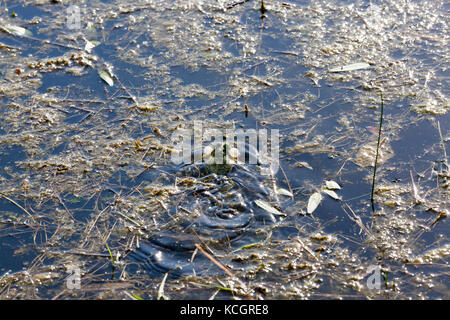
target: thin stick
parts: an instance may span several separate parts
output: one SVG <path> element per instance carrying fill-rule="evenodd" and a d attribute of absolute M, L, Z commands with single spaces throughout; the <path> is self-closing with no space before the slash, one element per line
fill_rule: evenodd
<path fill-rule="evenodd" d="M 317 261 L 319 260 L 316 256 L 311 250 L 311 249 L 306 246 L 300 239 L 296 238 L 295 241 L 299 243 L 306 252 L 308 253 Z"/>
<path fill-rule="evenodd" d="M 379 153 L 379 151 L 381 136 L 382 127 L 383 117 L 384 108 L 383 95 L 382 91 L 380 91 L 381 104 L 381 108 L 379 126 L 378 136 L 377 143 L 376 154 L 374 166 L 371 195 L 371 201 L 372 211 L 375 212 L 374 201 L 374 193 L 376 176 L 377 164 Z"/>
<path fill-rule="evenodd" d="M 135 97 L 131 93 L 123 84 L 120 80 L 117 75 L 114 75 L 115 79 L 117 80 L 121 87 L 127 94 L 132 101 L 134 102 L 136 107 L 139 105 L 139 104 Z"/>
<path fill-rule="evenodd" d="M 59 194 L 58 193 L 57 198 L 66 211 L 72 218 L 74 221 L 75 219 L 71 212 L 67 207 L 63 201 L 62 200 Z"/>
<path fill-rule="evenodd" d="M 164 288 L 165 284 L 168 274 L 169 273 L 165 273 L 165 274 L 162 280 L 157 293 L 157 300 L 167 300 L 167 298 L 164 294 Z"/>
<path fill-rule="evenodd" d="M 299 54 L 294 52 L 286 51 L 271 51 L 271 53 L 282 54 L 286 55 L 299 56 Z"/>
<path fill-rule="evenodd" d="M 72 255 L 77 255 L 89 257 L 110 257 L 110 254 L 108 253 L 100 253 L 92 252 L 92 253 L 84 251 L 68 250 L 66 251 L 44 251 L 44 253 L 54 254 L 58 254 L 67 255 L 65 254 Z"/>
<path fill-rule="evenodd" d="M 76 50 L 83 51 L 83 48 L 78 47 L 67 44 L 56 43 L 49 40 L 45 40 L 33 37 L 34 36 L 21 35 L 13 33 L 9 31 L 5 28 L 0 26 L 0 30 L 9 34 L 13 36 L 18 36 L 16 37 L 24 38 L 30 40 L 39 42 L 43 45 L 47 45 L 60 47 L 70 49 Z"/>
<path fill-rule="evenodd" d="M 0 197 L 2 197 L 6 199 L 21 209 L 27 214 L 30 216 L 33 221 L 34 221 L 34 217 L 23 207 L 15 201 L 12 199 L 8 197 L 2 193 L 0 193 Z"/>
<path fill-rule="evenodd" d="M 446 149 L 444 141 L 441 130 L 440 126 L 440 122 L 438 120 L 437 123 L 437 127 L 440 138 L 440 143 L 443 150 L 443 152 L 445 159 L 445 163 L 448 170 L 448 160 L 447 156 Z"/>
<path fill-rule="evenodd" d="M 201 245 L 197 244 L 195 244 L 196 248 L 201 252 L 210 260 L 220 268 L 226 272 L 229 276 L 234 277 L 236 276 L 227 268 L 218 261 L 212 256 L 203 249 Z"/>
<path fill-rule="evenodd" d="M 360 228 L 361 230 L 365 232 L 368 237 L 369 235 L 370 237 L 371 233 L 367 227 L 364 224 L 359 216 L 357 216 L 350 206 L 346 203 L 345 204 L 348 209 L 349 209 L 352 214 L 352 216 L 347 212 L 343 205 L 341 206 L 343 210 L 349 218 L 351 220 L 357 224 Z"/>
<path fill-rule="evenodd" d="M 294 194 L 293 189 L 292 189 L 288 178 L 284 170 L 281 165 L 281 163 L 279 163 L 279 166 L 285 178 L 285 180 L 288 186 L 290 192 L 292 196 L 292 200 L 294 200 Z"/>
<path fill-rule="evenodd" d="M 83 243 L 81 244 L 80 248 L 84 247 L 84 246 L 88 240 L 89 236 L 89 235 L 97 222 L 102 214 L 110 207 L 110 204 L 109 204 L 99 213 L 93 221 L 91 221 L 91 226 L 86 228 L 86 238 L 85 238 Z"/>
<path fill-rule="evenodd" d="M 0 49 L 6 48 L 9 49 L 19 50 L 23 50 L 22 48 L 14 46 L 7 45 L 1 42 L 0 43 Z"/>
<path fill-rule="evenodd" d="M 235 7 L 235 6 L 243 4 L 249 1 L 250 0 L 240 0 L 242 1 L 238 1 L 230 4 L 226 6 L 226 9 L 230 9 Z"/>

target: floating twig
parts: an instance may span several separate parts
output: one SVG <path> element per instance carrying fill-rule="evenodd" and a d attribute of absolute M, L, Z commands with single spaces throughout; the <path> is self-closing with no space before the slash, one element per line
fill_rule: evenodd
<path fill-rule="evenodd" d="M 438 120 L 437 122 L 437 127 L 440 139 L 441 148 L 442 148 L 445 159 L 445 163 L 447 171 L 449 169 L 448 164 L 448 159 L 445 145 L 440 126 L 440 122 Z"/>
<path fill-rule="evenodd" d="M 52 42 L 49 40 L 44 40 L 27 35 L 24 34 L 14 33 L 7 29 L 7 28 L 0 26 L 0 30 L 1 30 L 11 35 L 23 38 L 29 40 L 40 42 L 43 45 L 48 45 L 60 47 L 68 49 L 83 51 L 85 50 L 82 48 L 70 45 Z"/>
<path fill-rule="evenodd" d="M 423 200 L 420 196 L 417 188 L 415 184 L 414 180 L 411 169 L 410 171 L 410 175 L 412 187 L 412 195 L 414 199 L 415 204 L 419 204 L 423 202 Z"/>
<path fill-rule="evenodd" d="M 295 241 L 299 243 L 303 249 L 317 261 L 319 260 L 316 255 L 312 252 L 312 250 L 305 245 L 300 239 L 296 238 L 295 237 Z"/>
<path fill-rule="evenodd" d="M 117 76 L 118 75 L 114 75 L 114 77 L 120 85 L 122 89 L 126 92 L 129 97 L 134 103 L 137 108 L 138 105 L 138 101 L 136 99 L 130 92 L 123 84 Z"/>
<path fill-rule="evenodd" d="M 291 197 L 293 201 L 294 199 L 294 193 L 289 181 L 289 180 L 282 166 L 281 167 L 281 163 L 279 163 L 279 166 L 283 174 L 288 187 L 290 192 L 292 196 Z"/>
<path fill-rule="evenodd" d="M 8 197 L 2 193 L 0 193 L 0 196 L 6 199 L 18 207 L 22 210 L 27 214 L 28 214 L 33 221 L 34 221 L 34 217 L 23 207 L 15 201 L 12 199 Z"/>
<path fill-rule="evenodd" d="M 234 8 L 234 7 L 245 3 L 251 0 L 240 0 L 242 1 L 238 1 L 230 4 L 225 7 L 226 9 L 230 9 Z"/>
<path fill-rule="evenodd" d="M 110 254 L 108 253 L 86 252 L 88 251 L 66 250 L 68 251 L 43 251 L 43 253 L 49 254 L 76 255 L 90 257 L 110 257 Z"/>
<path fill-rule="evenodd" d="M 4 48 L 8 49 L 17 50 L 22 50 L 22 48 L 14 46 L 3 44 L 5 43 L 0 42 L 0 49 L 6 49 Z"/>
<path fill-rule="evenodd" d="M 211 255 L 204 250 L 201 245 L 197 244 L 195 244 L 196 248 L 201 252 L 210 260 L 215 264 L 221 269 L 226 272 L 229 276 L 234 277 L 236 276 L 231 272 L 231 271 L 218 261 Z"/>
<path fill-rule="evenodd" d="M 294 52 L 286 51 L 271 51 L 271 53 L 280 54 L 286 55 L 299 56 L 299 54 Z"/>
<path fill-rule="evenodd" d="M 380 90 L 381 106 L 378 135 L 377 143 L 375 160 L 374 167 L 372 182 L 371 197 L 371 202 L 372 210 L 373 214 L 375 212 L 374 199 L 375 182 L 376 178 L 377 163 L 379 154 L 379 150 L 381 141 L 381 136 L 383 117 L 384 109 L 383 94 Z"/>
<path fill-rule="evenodd" d="M 341 206 L 343 210 L 349 218 L 351 220 L 357 224 L 360 228 L 362 232 L 363 231 L 365 232 L 368 237 L 369 235 L 370 237 L 371 233 L 368 228 L 364 225 L 360 217 L 355 214 L 355 213 L 350 206 L 346 203 L 345 204 L 352 214 L 352 216 L 346 211 L 343 205 Z"/>

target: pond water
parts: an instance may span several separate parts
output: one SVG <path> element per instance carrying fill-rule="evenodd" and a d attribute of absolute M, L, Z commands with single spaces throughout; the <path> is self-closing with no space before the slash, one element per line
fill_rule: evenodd
<path fill-rule="evenodd" d="M 122 1 L 32 1 L 0 1 L 0 298 L 175 299 L 449 299 L 449 178 L 448 155 L 450 135 L 448 20 L 449 5 L 442 1 L 294 1 L 256 0 Z M 204 137 L 200 145 L 205 148 L 213 141 L 205 136 L 215 131 L 229 136 L 231 132 L 267 132 L 269 152 L 275 149 L 274 132 L 278 132 L 279 153 L 273 160 L 279 164 L 268 171 L 264 163 L 250 163 L 250 155 L 263 156 L 264 139 L 252 150 L 247 139 L 244 164 L 204 163 L 186 164 L 173 163 L 179 141 L 174 138 L 182 129 Z M 373 206 L 371 200 L 375 159 L 376 165 Z"/>

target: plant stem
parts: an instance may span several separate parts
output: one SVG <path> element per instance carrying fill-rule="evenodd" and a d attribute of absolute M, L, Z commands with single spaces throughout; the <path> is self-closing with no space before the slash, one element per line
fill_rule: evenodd
<path fill-rule="evenodd" d="M 376 181 L 377 160 L 378 162 L 379 151 L 381 136 L 383 117 L 384 109 L 383 94 L 381 90 L 380 94 L 381 102 L 381 110 L 379 124 L 378 139 L 377 141 L 376 154 L 374 166 L 373 177 L 372 182 L 371 199 L 372 211 L 375 212 L 374 201 L 375 179 Z"/>

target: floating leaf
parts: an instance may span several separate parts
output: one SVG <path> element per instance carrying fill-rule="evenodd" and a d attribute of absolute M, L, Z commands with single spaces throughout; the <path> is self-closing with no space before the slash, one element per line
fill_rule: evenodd
<path fill-rule="evenodd" d="M 322 200 L 322 196 L 320 192 L 316 192 L 310 196 L 307 207 L 307 209 L 308 214 L 310 214 L 314 212 L 319 205 Z"/>
<path fill-rule="evenodd" d="M 111 75 L 110 74 L 107 70 L 100 70 L 98 73 L 101 78 L 110 86 L 113 86 L 114 84 L 114 82 Z"/>
<path fill-rule="evenodd" d="M 336 72 L 346 72 L 356 70 L 369 68 L 370 66 L 369 64 L 365 63 L 355 63 L 353 64 L 347 65 L 345 66 L 337 67 L 330 69 L 329 68 L 329 72 L 335 73 Z"/>
<path fill-rule="evenodd" d="M 325 189 L 321 191 L 325 192 L 324 193 L 328 194 L 328 195 L 336 200 L 342 200 L 342 198 L 337 194 L 333 191 L 331 190 Z"/>
<path fill-rule="evenodd" d="M 32 32 L 23 27 L 12 25 L 6 25 L 2 28 L 7 32 L 18 36 L 28 36 L 28 37 L 32 36 Z"/>
<path fill-rule="evenodd" d="M 332 190 L 341 189 L 340 185 L 334 181 L 330 180 L 329 181 L 325 181 L 325 184 L 327 189 Z"/>
<path fill-rule="evenodd" d="M 288 197 L 293 197 L 293 194 L 289 191 L 283 188 L 278 187 L 277 189 L 276 187 L 276 193 L 281 195 L 290 196 Z"/>
<path fill-rule="evenodd" d="M 85 48 L 84 48 L 86 52 L 91 53 L 92 49 L 96 46 L 100 44 L 100 42 L 95 40 L 90 40 L 92 41 L 87 40 L 86 43 Z"/>
<path fill-rule="evenodd" d="M 284 214 L 266 202 L 258 199 L 259 200 L 255 200 L 255 204 L 257 205 L 268 212 L 277 215 L 284 215 Z"/>

